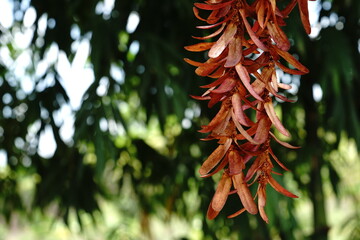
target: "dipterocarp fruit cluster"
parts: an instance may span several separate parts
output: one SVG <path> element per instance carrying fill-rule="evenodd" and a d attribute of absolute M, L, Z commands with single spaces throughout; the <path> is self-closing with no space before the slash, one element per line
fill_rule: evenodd
<path fill-rule="evenodd" d="M 277 138 L 272 129 L 272 125 L 284 136 L 290 137 L 290 133 L 282 124 L 274 109 L 273 101 L 275 97 L 281 100 L 291 102 L 283 94 L 279 93 L 280 88 L 290 90 L 291 86 L 280 82 L 275 71 L 279 69 L 286 73 L 300 75 L 308 73 L 308 69 L 289 53 L 290 43 L 281 27 L 286 25 L 285 21 L 293 9 L 297 6 L 299 10 L 302 23 L 306 33 L 310 34 L 310 27 L 308 15 L 308 0 L 293 0 L 287 1 L 267 0 L 210 0 L 194 4 L 193 12 L 197 18 L 205 23 L 197 28 L 209 31 L 209 35 L 194 38 L 203 41 L 196 44 L 184 47 L 189 51 L 198 52 L 206 51 L 208 57 L 205 62 L 198 62 L 188 59 L 184 60 L 190 64 L 197 67 L 195 71 L 197 75 L 214 79 L 211 83 L 201 86 L 207 90 L 200 96 L 192 96 L 199 100 L 208 100 L 208 108 L 218 103 L 221 105 L 218 112 L 210 122 L 199 131 L 208 134 L 204 140 L 217 140 L 218 146 L 203 163 L 199 171 L 201 177 L 208 177 L 222 171 L 222 175 L 207 212 L 207 217 L 211 219 L 215 218 L 223 208 L 230 194 L 237 194 L 243 207 L 228 217 L 234 217 L 246 211 L 253 215 L 259 213 L 265 223 L 269 221 L 264 209 L 266 202 L 266 187 L 268 183 L 278 192 L 288 197 L 297 198 L 297 196 L 285 189 L 273 178 L 273 174 L 280 174 L 273 171 L 275 161 L 283 170 L 288 170 L 278 159 L 269 145 L 273 140 L 288 148 L 297 148 Z M 254 196 L 249 189 L 253 185 L 257 185 L 257 190 Z"/>

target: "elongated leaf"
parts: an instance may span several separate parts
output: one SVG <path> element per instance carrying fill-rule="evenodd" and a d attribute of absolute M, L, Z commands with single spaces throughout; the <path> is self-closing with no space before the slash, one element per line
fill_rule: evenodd
<path fill-rule="evenodd" d="M 222 122 L 226 117 L 227 116 L 230 109 L 228 105 L 228 104 L 223 103 L 221 106 L 219 111 L 215 116 L 209 123 L 208 125 L 202 126 L 202 130 L 198 131 L 201 132 L 209 132 Z"/>
<path fill-rule="evenodd" d="M 281 162 L 279 160 L 273 152 L 271 148 L 269 148 L 269 151 L 274 160 L 277 162 L 280 167 L 287 171 L 289 171 L 289 169 L 285 167 L 285 165 Z"/>
<path fill-rule="evenodd" d="M 225 172 L 224 172 L 221 179 L 220 180 L 215 193 L 211 202 L 212 208 L 216 211 L 221 211 L 221 210 L 226 202 L 229 193 L 232 185 L 232 181 L 230 176 Z"/>
<path fill-rule="evenodd" d="M 230 0 L 230 1 L 222 3 L 214 4 L 198 3 L 194 3 L 194 5 L 198 8 L 205 10 L 214 10 L 222 8 L 231 4 L 234 0 Z"/>
<path fill-rule="evenodd" d="M 216 89 L 211 92 L 215 93 L 225 93 L 231 91 L 235 87 L 237 82 L 234 78 L 230 77 L 228 78 L 226 78 L 220 86 Z"/>
<path fill-rule="evenodd" d="M 216 79 L 221 77 L 226 73 L 226 69 L 224 68 L 222 64 L 219 64 L 219 66 L 214 72 L 207 76 L 210 78 L 212 78 Z"/>
<path fill-rule="evenodd" d="M 232 114 L 230 113 L 233 111 L 229 110 L 224 120 L 219 124 L 212 130 L 212 134 L 214 134 L 216 136 L 229 136 L 231 134 L 228 127 L 230 123 L 230 121 L 229 123 Z"/>
<path fill-rule="evenodd" d="M 220 19 L 226 16 L 229 12 L 231 8 L 231 5 L 227 5 L 229 6 L 226 6 L 217 10 L 212 11 L 208 18 L 207 19 L 207 23 L 212 24 L 219 21 L 219 19 Z M 226 18 L 230 16 L 232 17 L 233 14 L 229 14 Z"/>
<path fill-rule="evenodd" d="M 293 69 L 291 69 L 285 66 L 278 61 L 276 61 L 275 64 L 282 70 L 287 73 L 295 75 L 303 75 L 307 73 L 300 71 Z"/>
<path fill-rule="evenodd" d="M 208 54 L 209 57 L 214 58 L 218 57 L 224 50 L 233 38 L 237 31 L 237 26 L 232 22 L 230 22 L 224 31 L 222 35 L 211 48 Z"/>
<path fill-rule="evenodd" d="M 255 81 L 251 84 L 255 92 L 260 96 L 262 93 L 263 95 L 264 89 L 265 91 L 266 86 L 261 80 L 257 79 L 255 79 Z"/>
<path fill-rule="evenodd" d="M 264 208 L 266 204 L 266 197 L 265 186 L 260 185 L 257 192 L 258 194 L 258 206 L 260 214 L 260 215 L 265 222 L 268 223 L 269 223 L 269 220 L 265 212 L 265 210 Z"/>
<path fill-rule="evenodd" d="M 209 96 L 200 96 L 190 95 L 191 98 L 198 100 L 209 100 L 212 98 Z"/>
<path fill-rule="evenodd" d="M 237 92 L 232 95 L 232 104 L 235 117 L 240 123 L 241 124 L 247 127 L 248 127 L 254 124 L 247 116 L 244 112 L 242 105 L 242 101 L 239 93 Z"/>
<path fill-rule="evenodd" d="M 240 174 L 232 176 L 233 184 L 235 189 L 237 189 L 237 193 L 244 207 L 249 213 L 253 214 L 257 214 L 258 212 L 257 206 L 256 205 L 254 201 L 251 193 L 248 187 L 246 182 L 244 181 L 244 177 L 242 171 Z"/>
<path fill-rule="evenodd" d="M 198 52 L 205 51 L 211 48 L 214 44 L 214 42 L 201 42 L 203 43 L 199 43 L 192 45 L 183 47 L 186 49 L 186 50 L 194 52 Z"/>
<path fill-rule="evenodd" d="M 228 48 L 229 48 L 228 55 L 228 56 L 224 65 L 224 67 L 232 67 L 239 63 L 242 57 L 242 40 L 241 36 L 237 37 L 236 35 L 233 40 L 229 43 Z"/>
<path fill-rule="evenodd" d="M 304 28 L 307 34 L 309 34 L 311 33 L 311 29 L 309 19 L 308 2 L 308 0 L 297 0 L 300 12 L 301 21 L 302 21 Z"/>
<path fill-rule="evenodd" d="M 298 0 L 291 0 L 291 1 L 281 12 L 281 14 L 285 17 L 287 17 L 296 5 L 297 1 Z"/>
<path fill-rule="evenodd" d="M 256 5 L 257 19 L 259 23 L 260 27 L 264 29 L 265 23 L 265 19 L 266 19 L 265 15 L 267 9 L 267 7 L 265 5 L 265 1 L 258 1 Z"/>
<path fill-rule="evenodd" d="M 241 214 L 247 210 L 244 208 L 243 208 L 238 211 L 228 216 L 227 218 L 233 218 Z"/>
<path fill-rule="evenodd" d="M 253 123 L 255 124 L 245 131 L 249 134 L 247 135 L 253 136 L 256 132 L 258 123 L 257 125 L 257 123 Z M 238 140 L 242 140 L 247 139 L 240 133 L 236 135 L 236 139 Z M 242 144 L 241 146 L 243 146 Z"/>
<path fill-rule="evenodd" d="M 206 178 L 212 176 L 217 173 L 221 170 L 225 169 L 224 168 L 228 163 L 228 158 L 226 155 L 223 160 L 222 160 L 220 164 L 218 164 L 216 168 L 207 174 L 199 176 L 202 178 Z"/>
<path fill-rule="evenodd" d="M 294 146 L 286 142 L 279 140 L 271 131 L 270 134 L 276 141 L 277 142 L 283 146 L 291 149 L 298 149 L 302 147 Z"/>
<path fill-rule="evenodd" d="M 271 78 L 271 83 L 267 84 L 272 88 L 273 88 L 274 92 L 278 93 L 277 92 L 279 91 L 279 83 L 277 78 L 275 72 L 274 72 Z"/>
<path fill-rule="evenodd" d="M 207 214 L 207 218 L 210 220 L 214 219 L 219 213 L 219 211 L 215 211 L 212 207 L 212 203 L 210 203 L 208 207 Z"/>
<path fill-rule="evenodd" d="M 209 84 L 200 86 L 202 88 L 210 88 L 215 87 L 219 85 L 223 82 L 229 77 L 229 74 L 225 74 L 225 75 L 219 78 L 213 82 Z"/>
<path fill-rule="evenodd" d="M 223 30 L 225 26 L 224 22 L 221 27 L 217 30 L 211 34 L 208 35 L 203 37 L 199 37 L 191 36 L 196 39 L 203 40 L 209 39 L 215 37 L 220 34 Z"/>
<path fill-rule="evenodd" d="M 271 126 L 271 122 L 268 118 L 264 117 L 258 121 L 258 125 L 256 133 L 254 137 L 254 140 L 260 144 L 264 143 L 267 139 L 268 141 L 269 131 Z"/>
<path fill-rule="evenodd" d="M 250 77 L 245 67 L 240 63 L 238 63 L 235 67 L 237 74 L 238 72 L 239 77 L 246 88 L 250 93 L 252 96 L 261 101 L 263 101 L 263 100 L 254 90 L 250 83 Z"/>
<path fill-rule="evenodd" d="M 230 151 L 228 155 L 229 168 L 228 168 L 230 176 L 238 174 L 245 168 L 245 166 L 242 158 L 238 151 L 234 150 L 232 151 Z"/>
<path fill-rule="evenodd" d="M 282 83 L 278 83 L 278 87 L 284 89 L 289 90 L 293 87 L 290 85 Z"/>
<path fill-rule="evenodd" d="M 200 66 L 195 70 L 195 73 L 200 76 L 207 76 L 213 72 L 219 67 L 220 63 L 218 62 L 207 62 Z"/>
<path fill-rule="evenodd" d="M 210 172 L 222 159 L 228 150 L 230 146 L 232 141 L 231 139 L 227 139 L 225 144 L 219 145 L 213 152 L 206 160 L 202 165 L 199 170 L 200 175 L 204 175 Z"/>
<path fill-rule="evenodd" d="M 243 40 L 243 46 L 248 47 L 245 49 L 243 49 L 243 56 L 247 56 L 253 53 L 254 54 L 259 54 L 259 51 L 257 51 L 258 47 L 255 45 L 248 46 L 246 45 L 247 41 L 245 40 Z M 245 59 L 246 62 L 249 59 Z"/>
<path fill-rule="evenodd" d="M 280 120 L 277 116 L 274 109 L 272 102 L 273 101 L 268 101 L 270 102 L 265 102 L 264 105 L 265 110 L 271 121 L 274 125 L 279 131 L 281 133 L 285 136 L 290 137 L 290 134 L 283 125 Z"/>
<path fill-rule="evenodd" d="M 288 51 L 290 48 L 290 43 L 287 37 L 277 24 L 270 22 L 268 22 L 267 25 L 266 25 L 270 35 L 274 41 L 281 50 Z"/>
<path fill-rule="evenodd" d="M 246 182 L 248 182 L 254 175 L 258 170 L 260 166 L 261 160 L 262 155 L 259 156 L 255 159 L 253 164 L 252 164 L 247 172 L 245 179 Z"/>
<path fill-rule="evenodd" d="M 276 8 L 276 0 L 271 0 L 269 1 L 272 9 L 270 10 L 272 10 L 271 12 L 273 15 L 274 13 L 273 18 L 275 22 L 277 20 L 275 16 Z"/>
<path fill-rule="evenodd" d="M 250 142 L 256 145 L 260 144 L 259 143 L 253 139 L 241 125 L 237 120 L 235 116 L 233 110 L 232 113 L 232 117 L 236 127 L 239 131 L 241 135 L 243 135 L 245 138 L 246 139 Z"/>
<path fill-rule="evenodd" d="M 286 196 L 294 198 L 298 198 L 299 197 L 294 194 L 290 192 L 283 187 L 276 181 L 275 180 L 272 176 L 269 176 L 268 181 L 271 186 L 278 192 Z"/>
<path fill-rule="evenodd" d="M 195 17 L 202 21 L 206 21 L 206 19 L 202 18 L 199 14 L 199 9 L 195 7 L 193 7 L 193 12 Z"/>
<path fill-rule="evenodd" d="M 201 66 L 205 64 L 200 62 L 199 62 L 186 58 L 182 59 L 189 64 L 196 67 L 200 67 Z"/>
<path fill-rule="evenodd" d="M 294 67 L 298 69 L 299 70 L 304 73 L 308 73 L 309 71 L 306 67 L 299 62 L 296 58 L 289 53 L 278 48 L 279 47 L 273 46 L 272 48 L 283 58 Z"/>
<path fill-rule="evenodd" d="M 263 50 L 264 51 L 268 51 L 268 49 L 261 41 L 256 34 L 257 33 L 254 33 L 249 23 L 246 18 L 245 11 L 244 9 L 240 9 L 239 11 L 243 20 L 244 23 L 247 31 L 250 37 L 256 46 Z"/>
<path fill-rule="evenodd" d="M 228 20 L 232 18 L 232 15 L 227 16 L 224 20 L 223 20 L 219 22 L 213 24 L 200 26 L 196 26 L 196 28 L 201 29 L 210 29 L 220 25 L 227 22 Z"/>

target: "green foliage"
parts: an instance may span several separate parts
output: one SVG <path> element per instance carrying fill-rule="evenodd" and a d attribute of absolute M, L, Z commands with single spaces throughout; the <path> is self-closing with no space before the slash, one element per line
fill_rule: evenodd
<path fill-rule="evenodd" d="M 326 232 L 328 224 L 325 216 L 314 217 L 314 226 L 304 225 L 297 211 L 309 202 L 320 209 L 325 208 L 326 198 L 316 198 L 316 190 L 321 196 L 324 186 L 329 183 L 338 200 L 350 198 L 354 204 L 359 204 L 358 189 L 343 193 L 340 186 L 349 177 L 341 173 L 346 164 L 338 164 L 333 155 L 343 153 L 339 147 L 344 139 L 353 139 L 360 150 L 360 129 L 359 125 L 360 103 L 356 92 L 360 87 L 359 73 L 360 59 L 358 48 L 360 36 L 358 25 L 360 13 L 352 10 L 360 9 L 359 1 L 332 1 L 332 9 L 320 11 L 321 18 L 337 13 L 338 21 L 320 31 L 319 35 L 311 40 L 304 34 L 298 21 L 289 22 L 287 29 L 295 44 L 292 52 L 296 52 L 312 73 L 302 78 L 298 85 L 295 78 L 290 79 L 300 90 L 284 94 L 298 96 L 298 103 L 282 104 L 283 120 L 293 136 L 291 144 L 303 146 L 302 150 L 292 151 L 275 149 L 276 153 L 293 173 L 287 173 L 283 184 L 302 194 L 300 200 L 286 199 L 270 190 L 266 208 L 270 221 L 268 226 L 255 216 L 242 215 L 234 219 L 226 219 L 227 214 L 240 207 L 237 200 L 231 197 L 222 214 L 213 221 L 205 220 L 205 213 L 215 187 L 212 179 L 200 180 L 197 170 L 204 159 L 213 149 L 210 142 L 205 144 L 197 139 L 204 137 L 196 131 L 214 114 L 214 109 L 201 108 L 204 103 L 194 102 L 188 95 L 200 95 L 199 87 L 207 80 L 194 76 L 193 69 L 182 61 L 184 57 L 195 59 L 200 57 L 184 51 L 182 47 L 193 43 L 190 36 L 201 36 L 194 28 L 196 22 L 191 10 L 193 1 L 182 0 L 174 1 L 161 0 L 155 1 L 126 0 L 116 1 L 110 14 L 99 11 L 102 1 L 32 0 L 29 5 L 36 10 L 36 19 L 31 27 L 24 27 L 23 17 L 19 17 L 9 29 L 1 27 L 0 42 L 2 51 L 8 51 L 10 60 L 0 59 L 0 150 L 6 154 L 7 163 L 0 167 L 0 209 L 8 223 L 15 212 L 27 213 L 31 218 L 39 209 L 44 216 L 55 214 L 69 224 L 73 212 L 81 226 L 89 215 L 95 220 L 103 201 L 114 202 L 123 218 L 138 222 L 144 237 L 151 235 L 151 221 L 154 216 L 166 223 L 176 216 L 183 220 L 196 234 L 183 236 L 190 239 L 302 239 Z M 63 106 L 69 106 L 70 100 L 57 64 L 59 56 L 42 72 L 38 68 L 54 45 L 72 62 L 75 58 L 76 46 L 82 40 L 89 40 L 92 49 L 85 65 L 93 69 L 94 80 L 84 95 L 80 107 L 72 109 L 74 120 L 74 134 L 69 141 L 61 135 L 63 124 L 57 118 Z M 47 127 L 51 129 L 56 143 L 56 150 L 51 157 L 42 156 L 38 150 L 40 137 Z M 24 50 L 10 39 L 29 28 L 33 33 L 30 45 Z M 359 234 L 359 211 L 342 223 L 356 239 Z M 140 16 L 139 24 L 134 32 L 127 30 L 127 21 L 132 12 Z M 18 72 L 14 62 L 26 51 L 32 59 Z M 312 88 L 315 83 L 320 85 L 324 94 L 319 103 L 314 100 Z M 26 1 L 14 0 L 14 12 L 24 13 L 28 7 Z M 131 240 L 131 233 L 114 228 L 107 239 L 125 236 Z M 24 192 L 20 187 L 24 179 L 31 179 L 31 188 Z M 24 81 L 32 81 L 33 87 L 25 92 Z M 47 24 L 45 30 L 40 23 L 45 17 Z M 113 73 L 114 68 L 121 72 L 120 77 Z M 342 29 L 337 29 L 339 21 L 344 24 Z M 80 33 L 77 38 L 73 35 L 77 28 Z M 314 215 L 322 213 L 313 209 Z M 139 51 L 133 50 L 138 43 Z"/>

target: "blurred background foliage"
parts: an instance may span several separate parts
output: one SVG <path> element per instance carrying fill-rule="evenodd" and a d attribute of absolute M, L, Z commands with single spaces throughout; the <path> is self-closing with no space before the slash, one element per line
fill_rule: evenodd
<path fill-rule="evenodd" d="M 202 142 L 198 139 L 204 136 L 196 131 L 213 116 L 217 109 L 208 109 L 205 103 L 192 100 L 189 96 L 201 94 L 198 86 L 210 81 L 195 76 L 193 68 L 182 61 L 185 56 L 201 62 L 206 56 L 187 52 L 182 47 L 197 42 L 190 37 L 205 34 L 194 28 L 199 22 L 193 17 L 192 8 L 193 1 L 95 0 L 1 0 L 0 41 L 0 179 L 0 239 L 338 239 L 360 239 L 360 164 L 358 152 L 360 148 L 360 102 L 358 94 L 360 87 L 360 0 L 319 0 L 311 3 L 313 33 L 307 37 L 301 26 L 297 9 L 292 14 L 285 29 L 293 44 L 291 51 L 310 69 L 310 74 L 300 77 L 277 72 L 282 82 L 292 83 L 293 89 L 284 93 L 298 102 L 277 104 L 276 108 L 292 134 L 291 143 L 303 147 L 295 151 L 273 145 L 277 155 L 291 171 L 285 173 L 280 181 L 301 198 L 294 200 L 281 196 L 269 188 L 267 210 L 271 224 L 264 224 L 258 216 L 242 215 L 234 219 L 227 219 L 226 215 L 240 208 L 238 199 L 231 197 L 222 214 L 213 221 L 205 220 L 205 212 L 214 192 L 216 176 L 212 179 L 200 179 L 197 170 L 202 162 L 215 146 L 212 142 Z"/>

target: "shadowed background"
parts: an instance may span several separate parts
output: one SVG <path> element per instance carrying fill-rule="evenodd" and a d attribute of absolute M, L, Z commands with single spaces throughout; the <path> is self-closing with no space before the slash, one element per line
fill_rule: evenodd
<path fill-rule="evenodd" d="M 289 98 L 297 99 L 295 103 L 277 103 L 276 109 L 292 135 L 289 143 L 303 147 L 296 151 L 273 145 L 276 155 L 292 171 L 277 180 L 301 198 L 289 199 L 269 188 L 266 210 L 271 223 L 267 225 L 258 216 L 242 215 L 234 219 L 226 219 L 227 215 L 241 208 L 239 200 L 231 195 L 223 211 L 214 221 L 205 220 L 205 214 L 219 176 L 202 180 L 197 172 L 203 161 L 217 144 L 198 140 L 204 136 L 196 131 L 216 113 L 218 106 L 208 109 L 206 103 L 192 100 L 189 96 L 202 94 L 198 86 L 206 84 L 208 80 L 195 76 L 194 69 L 181 60 L 186 57 L 203 62 L 205 55 L 187 52 L 182 47 L 198 42 L 190 37 L 203 35 L 194 27 L 199 23 L 192 14 L 193 0 L 165 1 L 123 0 L 119 1 L 75 0 L 71 1 L 57 0 L 1 0 L 0 38 L 0 180 L 1 239 L 337 239 L 360 239 L 360 233 L 360 178 L 360 164 L 358 152 L 360 148 L 360 101 L 358 96 L 360 56 L 360 1 L 311 1 L 312 17 L 312 34 L 308 37 L 302 28 L 297 8 L 292 13 L 284 29 L 293 44 L 291 50 L 311 72 L 301 77 L 277 72 L 281 81 L 293 85 L 292 90 L 284 92 Z"/>

